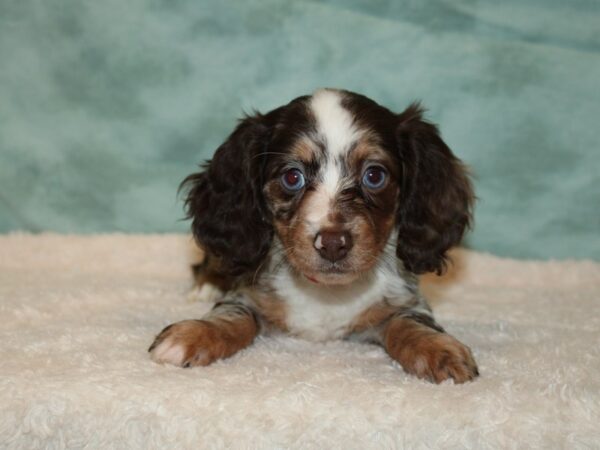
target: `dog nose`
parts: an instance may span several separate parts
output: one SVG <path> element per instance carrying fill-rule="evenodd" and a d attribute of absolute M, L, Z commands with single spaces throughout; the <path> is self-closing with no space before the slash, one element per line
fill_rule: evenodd
<path fill-rule="evenodd" d="M 352 238 L 349 232 L 345 231 L 325 231 L 325 230 L 318 233 L 314 242 L 314 246 L 322 257 L 332 262 L 335 262 L 344 258 L 353 246 Z"/>

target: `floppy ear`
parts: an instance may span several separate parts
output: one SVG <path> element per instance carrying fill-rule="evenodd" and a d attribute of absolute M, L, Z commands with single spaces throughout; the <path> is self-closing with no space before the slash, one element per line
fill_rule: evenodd
<path fill-rule="evenodd" d="M 446 252 L 452 246 L 458 244 L 471 221 L 471 210 L 474 197 L 468 174 L 461 161 L 456 158 L 441 138 L 436 126 L 427 122 L 422 119 L 422 110 L 418 104 L 414 104 L 398 116 L 399 122 L 396 132 L 397 143 L 403 171 L 397 217 L 398 234 L 397 255 L 404 263 L 406 268 L 415 273 L 435 272 L 440 274 L 444 271 L 447 260 Z"/>
<path fill-rule="evenodd" d="M 219 270 L 230 275 L 240 275 L 256 270 L 269 251 L 273 233 L 270 217 L 262 193 L 262 175 L 270 133 L 266 120 L 266 116 L 258 114 L 244 118 L 224 143 L 217 149 L 212 160 L 205 165 L 205 171 L 188 176 L 181 185 L 189 190 L 185 201 L 187 216 L 192 219 L 192 230 L 195 238 L 201 247 L 218 259 Z"/>

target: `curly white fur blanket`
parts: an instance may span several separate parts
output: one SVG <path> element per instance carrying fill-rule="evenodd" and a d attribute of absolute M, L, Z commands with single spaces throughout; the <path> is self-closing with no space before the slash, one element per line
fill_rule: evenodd
<path fill-rule="evenodd" d="M 406 375 L 379 347 L 343 342 L 316 344 L 285 337 L 261 338 L 246 351 L 206 368 L 184 369 L 155 365 L 145 351 L 159 329 L 173 321 L 201 316 L 211 305 L 185 301 L 192 282 L 189 274 L 190 238 L 179 235 L 124 235 L 80 236 L 11 234 L 0 238 L 0 446 L 10 448 L 329 448 L 587 448 L 600 446 L 600 264 L 586 261 L 540 262 L 515 261 L 467 251 L 455 251 L 455 268 L 444 278 L 427 277 L 422 281 L 440 323 L 473 349 L 482 377 L 467 385 L 434 385 Z"/>

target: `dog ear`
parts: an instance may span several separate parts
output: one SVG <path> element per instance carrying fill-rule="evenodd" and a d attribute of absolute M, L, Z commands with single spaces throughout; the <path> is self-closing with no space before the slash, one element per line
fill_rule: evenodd
<path fill-rule="evenodd" d="M 397 255 L 404 263 L 406 268 L 415 273 L 435 272 L 440 274 L 444 271 L 447 261 L 446 250 L 460 242 L 465 231 L 471 224 L 471 210 L 474 197 L 467 170 L 442 140 L 436 126 L 423 120 L 421 106 L 414 104 L 398 116 L 399 122 L 396 131 L 397 144 L 403 171 L 397 217 L 398 234 Z"/>
<path fill-rule="evenodd" d="M 212 160 L 206 163 L 203 172 L 190 175 L 180 185 L 188 191 L 185 202 L 187 217 L 192 219 L 192 232 L 199 245 L 218 260 L 219 270 L 227 274 L 236 276 L 255 271 L 268 253 L 272 241 L 273 231 L 269 212 L 264 202 L 262 191 L 262 175 L 270 134 L 267 117 L 257 113 L 243 119 L 226 141 L 217 149 Z"/>

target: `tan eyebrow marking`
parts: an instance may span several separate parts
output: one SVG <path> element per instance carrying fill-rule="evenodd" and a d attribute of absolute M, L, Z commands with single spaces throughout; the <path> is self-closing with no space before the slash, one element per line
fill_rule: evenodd
<path fill-rule="evenodd" d="M 292 147 L 290 153 L 293 159 L 295 159 L 305 163 L 309 163 L 314 160 L 316 155 L 316 151 L 313 144 L 309 140 L 305 139 L 299 139 Z"/>
<path fill-rule="evenodd" d="M 355 172 L 359 172 L 362 168 L 363 162 L 367 160 L 378 161 L 385 165 L 392 165 L 392 161 L 388 153 L 383 150 L 380 146 L 368 139 L 361 139 L 353 149 L 348 153 L 347 160 L 348 168 Z"/>

